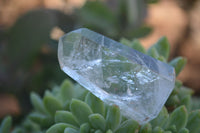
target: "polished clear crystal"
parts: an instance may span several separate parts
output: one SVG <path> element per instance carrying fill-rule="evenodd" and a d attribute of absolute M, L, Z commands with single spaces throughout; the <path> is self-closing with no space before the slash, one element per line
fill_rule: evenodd
<path fill-rule="evenodd" d="M 115 41 L 104 36 L 87 29 L 83 28 L 76 30 L 69 33 L 60 38 L 59 42 L 58 51 L 58 56 L 60 65 L 62 70 L 72 78 L 95 95 L 101 99 L 105 102 L 109 104 L 113 104 L 118 105 L 123 115 L 129 118 L 132 118 L 142 124 L 147 122 L 151 120 L 156 117 L 159 113 L 174 87 L 175 78 L 175 74 L 174 69 L 170 66 L 164 63 L 150 57 Z"/>

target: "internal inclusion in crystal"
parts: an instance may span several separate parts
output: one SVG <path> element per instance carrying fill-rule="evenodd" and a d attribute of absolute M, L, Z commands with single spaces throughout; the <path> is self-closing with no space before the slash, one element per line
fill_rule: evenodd
<path fill-rule="evenodd" d="M 131 49 L 101 35 L 93 32 L 86 29 L 79 29 L 81 30 L 74 31 L 61 38 L 59 44 L 59 60 L 62 70 L 83 86 L 90 91 L 95 95 L 104 101 L 109 104 L 115 104 L 119 106 L 122 112 L 125 116 L 130 117 L 136 120 L 140 123 L 145 123 L 157 116 L 161 109 L 171 92 L 174 86 L 174 70 L 165 64 L 152 58 L 142 54 L 137 51 Z"/>

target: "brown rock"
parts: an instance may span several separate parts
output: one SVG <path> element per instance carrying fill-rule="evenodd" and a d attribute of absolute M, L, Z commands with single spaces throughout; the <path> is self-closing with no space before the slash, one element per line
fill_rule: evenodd
<path fill-rule="evenodd" d="M 184 34 L 184 32 L 186 29 L 188 23 L 187 16 L 184 11 L 180 8 L 176 2 L 171 0 L 163 0 L 165 1 L 161 1 L 157 4 L 153 4 L 148 7 L 148 18 L 147 16 L 146 21 L 147 25 L 149 25 L 153 28 L 153 32 L 148 36 L 144 38 L 141 39 L 141 43 L 146 47 L 144 48 L 148 48 L 157 41 L 160 37 L 165 36 L 167 37 L 171 45 L 171 52 L 175 52 L 174 51 L 179 40 L 183 38 Z"/>
<path fill-rule="evenodd" d="M 184 69 L 180 74 L 178 77 L 179 80 L 183 81 L 184 85 L 189 87 L 195 90 L 196 93 L 200 94 L 200 88 L 199 90 L 200 84 L 200 65 L 194 64 L 187 64 Z"/>
<path fill-rule="evenodd" d="M 188 64 L 195 65 L 200 65 L 200 41 L 199 43 L 192 38 L 190 37 L 186 39 L 182 45 L 180 45 L 179 50 L 179 55 L 183 56 L 187 58 Z"/>
<path fill-rule="evenodd" d="M 0 26 L 8 27 L 12 25 L 20 15 L 21 15 L 28 11 L 41 6 L 42 5 L 42 1 L 40 0 L 5 0 L 7 1 L 1 0 L 0 3 Z"/>
<path fill-rule="evenodd" d="M 192 88 L 198 93 L 200 94 L 200 16 L 199 18 L 200 10 L 200 1 L 197 2 L 194 7 L 189 13 L 189 21 L 190 19 L 189 26 L 189 35 L 185 40 L 184 38 L 183 43 L 178 49 L 178 54 L 187 58 L 188 62 L 182 73 L 180 74 L 179 79 L 183 81 L 185 85 L 186 85 Z"/>
<path fill-rule="evenodd" d="M 1 118 L 7 115 L 19 115 L 20 111 L 20 109 L 18 101 L 13 95 L 7 94 L 0 94 L 0 118 Z"/>
<path fill-rule="evenodd" d="M 44 5 L 46 8 L 55 9 L 62 11 L 66 13 L 71 13 L 74 8 L 78 8 L 82 6 L 84 4 L 86 0 L 44 0 Z"/>

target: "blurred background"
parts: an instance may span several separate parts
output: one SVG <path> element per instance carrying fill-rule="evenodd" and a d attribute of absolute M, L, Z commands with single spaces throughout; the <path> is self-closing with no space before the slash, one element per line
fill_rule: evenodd
<path fill-rule="evenodd" d="M 184 56 L 188 61 L 186 66 L 177 79 L 182 80 L 184 85 L 193 89 L 196 96 L 200 96 L 200 0 L 113 0 L 0 0 L 0 119 L 7 114 L 11 114 L 18 119 L 22 118 L 31 108 L 29 98 L 30 91 L 34 91 L 42 95 L 45 89 L 48 89 L 57 84 L 60 84 L 64 79 L 69 77 L 60 70 L 57 58 L 57 46 L 59 37 L 72 30 L 82 27 L 86 27 L 97 32 L 101 33 L 118 41 L 123 37 L 132 40 L 136 38 L 140 40 L 144 47 L 148 48 L 156 42 L 161 36 L 167 36 L 171 46 L 171 50 L 170 59 L 179 56 Z"/>

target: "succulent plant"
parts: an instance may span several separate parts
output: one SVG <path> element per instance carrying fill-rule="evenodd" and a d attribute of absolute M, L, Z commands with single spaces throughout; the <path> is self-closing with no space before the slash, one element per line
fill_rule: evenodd
<path fill-rule="evenodd" d="M 0 128 L 0 133 L 72 133 L 200 133 L 200 110 L 192 110 L 191 106 L 193 101 L 191 99 L 192 91 L 185 87 L 183 87 L 181 82 L 177 80 L 173 91 L 165 105 L 158 116 L 153 120 L 146 124 L 141 125 L 136 121 L 132 119 L 128 119 L 122 116 L 119 109 L 117 105 L 108 105 L 92 94 L 77 84 L 73 84 L 70 80 L 66 80 L 59 86 L 54 87 L 51 91 L 47 90 L 46 91 L 43 98 L 42 98 L 37 94 L 33 92 L 31 94 L 31 100 L 34 110 L 23 120 L 25 121 L 11 131 L 10 132 L 12 120 L 10 116 L 6 117 L 3 121 Z M 167 40 L 164 36 L 154 45 L 147 51 L 143 48 L 139 41 L 135 40 L 131 41 L 124 39 L 121 40 L 121 42 L 139 51 L 149 55 L 157 59 L 167 62 L 169 54 L 169 45 Z M 184 66 L 186 62 L 185 58 L 179 57 L 168 63 L 175 68 L 176 74 L 178 75 Z"/>

